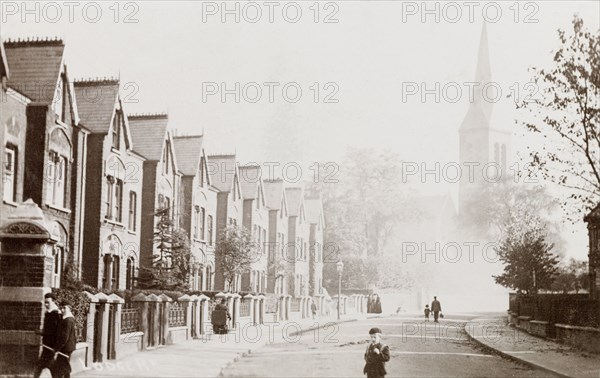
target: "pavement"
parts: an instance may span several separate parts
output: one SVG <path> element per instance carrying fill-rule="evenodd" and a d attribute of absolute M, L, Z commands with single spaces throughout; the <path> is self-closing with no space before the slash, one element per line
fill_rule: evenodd
<path fill-rule="evenodd" d="M 101 363 L 95 363 L 86 370 L 73 375 L 77 377 L 217 377 L 221 375 L 222 370 L 239 359 L 268 344 L 288 341 L 297 337 L 301 333 L 320 328 L 326 329 L 339 322 L 349 322 L 367 318 L 365 314 L 344 315 L 340 321 L 333 317 L 322 317 L 315 320 L 307 319 L 270 323 L 258 326 L 242 326 L 226 335 L 211 334 L 197 339 L 189 340 L 176 344 L 159 347 L 130 355 L 122 358 Z M 378 316 L 369 313 L 369 318 Z M 196 355 L 198 358 L 189 358 Z"/>
<path fill-rule="evenodd" d="M 520 362 L 537 369 L 545 371 L 560 377 L 600 377 L 600 356 L 582 351 L 553 341 L 537 337 L 508 324 L 507 317 L 488 317 L 474 319 L 465 325 L 465 331 L 473 340 L 507 358 Z"/>

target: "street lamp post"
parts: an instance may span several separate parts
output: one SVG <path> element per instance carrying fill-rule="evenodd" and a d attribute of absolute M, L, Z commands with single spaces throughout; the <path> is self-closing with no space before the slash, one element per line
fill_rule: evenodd
<path fill-rule="evenodd" d="M 337 316 L 338 322 L 340 319 L 340 309 L 341 303 L 340 305 L 341 299 L 341 280 L 343 269 L 343 263 L 340 259 L 336 265 L 338 274 L 338 295 L 337 312 Z"/>

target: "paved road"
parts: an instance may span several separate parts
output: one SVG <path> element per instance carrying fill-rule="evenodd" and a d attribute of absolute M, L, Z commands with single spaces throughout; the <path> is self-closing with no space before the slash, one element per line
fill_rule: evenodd
<path fill-rule="evenodd" d="M 394 317 L 396 318 L 370 319 L 347 323 L 332 328 L 309 332 L 297 338 L 288 337 L 286 342 L 268 345 L 228 366 L 222 373 L 227 377 L 364 377 L 362 370 L 364 364 L 363 355 L 366 348 L 369 328 L 377 326 L 384 332 L 384 342 L 391 348 L 391 360 L 387 365 L 388 377 L 543 377 L 549 375 L 492 354 L 469 339 L 464 331 L 465 319 L 459 320 L 445 319 L 439 324 L 422 322 L 418 319 Z"/>

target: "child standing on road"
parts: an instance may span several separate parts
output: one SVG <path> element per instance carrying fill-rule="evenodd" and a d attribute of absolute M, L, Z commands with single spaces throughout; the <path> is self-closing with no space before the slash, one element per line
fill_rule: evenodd
<path fill-rule="evenodd" d="M 424 310 L 425 320 L 427 323 L 429 320 L 430 310 L 429 305 L 426 305 Z"/>
<path fill-rule="evenodd" d="M 363 370 L 363 374 L 367 374 L 367 378 L 383 378 L 387 373 L 385 369 L 385 362 L 389 361 L 390 358 L 389 347 L 381 343 L 382 331 L 378 328 L 373 328 L 369 330 L 370 338 L 370 343 L 367 348 L 364 356 L 366 364 Z"/>

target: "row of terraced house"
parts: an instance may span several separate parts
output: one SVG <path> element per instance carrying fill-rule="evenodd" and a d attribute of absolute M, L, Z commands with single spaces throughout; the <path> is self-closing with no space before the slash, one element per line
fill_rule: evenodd
<path fill-rule="evenodd" d="M 130 114 L 126 110 L 118 79 L 72 80 L 65 61 L 65 43 L 58 39 L 7 41 L 0 44 L 1 101 L 0 106 L 0 145 L 3 149 L 0 186 L 0 332 L 3 344 L 20 347 L 3 349 L 2 361 L 24 361 L 25 356 L 36 356 L 40 345 L 33 333 L 40 328 L 43 294 L 50 288 L 60 288 L 70 268 L 75 277 L 90 286 L 110 292 L 135 288 L 140 268 L 152 266 L 157 248 L 155 235 L 158 210 L 167 209 L 175 223 L 189 235 L 192 253 L 192 272 L 189 278 L 189 292 L 219 292 L 229 300 L 235 317 L 250 316 L 254 323 L 264 322 L 265 294 L 277 299 L 275 319 L 287 319 L 290 311 L 309 317 L 310 297 L 319 297 L 323 306 L 323 241 L 324 217 L 319 195 L 275 178 L 262 178 L 260 166 L 239 164 L 235 155 L 206 155 L 205 149 L 208 142 L 203 135 L 177 136 L 167 114 Z M 139 306 L 134 308 L 115 295 L 87 293 L 92 304 L 79 339 L 93 349 L 86 358 L 95 361 L 114 358 L 117 342 L 124 332 L 142 331 L 145 339 L 135 344 L 140 349 L 165 342 L 168 327 L 182 326 L 187 339 L 201 332 L 200 325 L 208 321 L 211 301 L 204 295 L 185 297 L 168 307 L 153 307 L 153 303 L 167 303 L 173 299 L 153 295 L 137 297 Z M 228 225 L 244 226 L 260 248 L 249 272 L 237 276 L 230 288 L 214 259 L 218 237 Z M 241 301 L 238 292 L 254 293 Z M 356 299 L 354 306 L 365 307 Z"/>
<path fill-rule="evenodd" d="M 161 208 L 169 208 L 174 222 L 186 231 L 190 237 L 194 261 L 190 289 L 265 292 L 304 296 L 322 293 L 322 245 L 324 222 L 320 198 L 304 192 L 302 187 L 287 186 L 281 179 L 263 179 L 260 165 L 240 165 L 234 154 L 208 156 L 205 152 L 206 139 L 203 135 L 175 136 L 167 114 L 127 114 L 117 79 L 71 80 L 64 59 L 65 44 L 60 40 L 31 41 L 5 42 L 3 48 L 3 87 L 1 144 L 3 148 L 1 220 L 7 217 L 19 202 L 30 199 L 39 206 L 61 235 L 54 249 L 55 264 L 52 287 L 59 287 L 62 273 L 68 261 L 73 261 L 79 278 L 91 286 L 113 290 L 133 288 L 139 267 L 153 265 L 155 221 L 153 215 Z M 251 272 L 235 279 L 233 288 L 227 287 L 223 275 L 215 265 L 215 248 L 217 237 L 228 224 L 242 225 L 250 231 L 259 248 Z M 284 271 L 277 271 L 282 261 L 288 265 Z"/>

